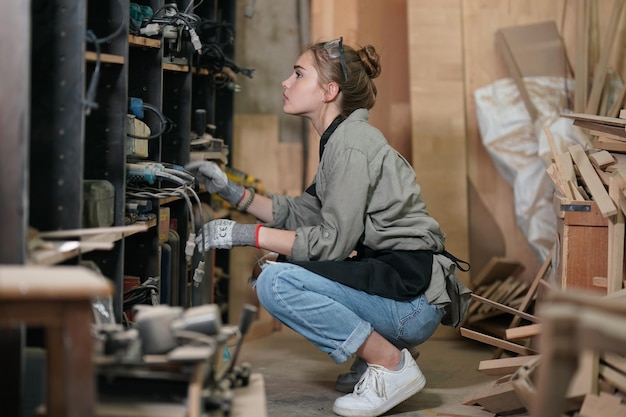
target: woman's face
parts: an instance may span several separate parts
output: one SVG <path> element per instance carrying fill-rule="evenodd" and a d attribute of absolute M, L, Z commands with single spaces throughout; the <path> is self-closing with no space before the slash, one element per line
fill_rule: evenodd
<path fill-rule="evenodd" d="M 298 58 L 295 64 L 293 73 L 285 80 L 281 84 L 283 91 L 283 111 L 287 114 L 306 116 L 311 118 L 317 114 L 324 102 L 324 91 L 320 86 L 318 73 L 313 64 L 314 60 L 312 51 L 307 51 Z"/>

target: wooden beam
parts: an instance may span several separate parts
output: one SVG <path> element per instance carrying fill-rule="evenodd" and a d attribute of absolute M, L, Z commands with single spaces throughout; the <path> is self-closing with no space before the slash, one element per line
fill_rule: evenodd
<path fill-rule="evenodd" d="M 578 169 L 590 192 L 597 204 L 599 209 L 604 217 L 607 217 L 616 214 L 617 210 L 615 205 L 611 199 L 595 171 L 584 150 L 580 144 L 576 144 L 569 147 L 570 154 Z"/>
<path fill-rule="evenodd" d="M 551 132 L 548 126 L 544 126 L 544 131 L 548 140 L 554 162 L 557 169 L 556 170 L 557 181 L 559 181 L 559 188 L 564 192 L 564 196 L 572 201 L 574 199 L 574 195 L 568 183 L 568 179 L 561 164 L 561 161 L 559 157 L 559 153 L 556 148 L 556 144 L 555 143 Z"/>
<path fill-rule="evenodd" d="M 506 329 L 505 334 L 507 340 L 521 339 L 540 335 L 542 326 L 541 327 L 541 323 L 537 323 L 528 325 L 510 328 Z"/>
<path fill-rule="evenodd" d="M 476 287 L 493 283 L 494 281 L 503 280 L 511 276 L 517 276 L 523 268 L 519 261 L 505 257 L 493 256 L 475 277 L 472 276 L 471 283 Z"/>
<path fill-rule="evenodd" d="M 496 347 L 501 348 L 505 350 L 523 355 L 533 355 L 537 353 L 537 352 L 531 349 L 515 343 L 510 342 L 469 329 L 461 327 L 460 330 L 462 336 Z"/>
<path fill-rule="evenodd" d="M 618 30 L 618 26 L 622 17 L 622 11 L 624 4 L 624 0 L 615 0 L 613 10 L 611 16 L 604 38 L 603 47 L 601 48 L 599 61 L 595 69 L 591 90 L 585 111 L 587 114 L 597 114 L 601 96 L 604 88 L 610 58 L 613 53 L 613 44 Z"/>
<path fill-rule="evenodd" d="M 617 396 L 602 392 L 599 395 L 591 394 L 586 395 L 578 415 L 586 417 L 621 417 L 626 415 L 626 405 L 621 404 L 621 399 Z"/>
<path fill-rule="evenodd" d="M 527 313 L 505 305 L 498 303 L 486 298 L 480 296 L 476 294 L 472 293 L 472 298 L 482 303 L 490 305 L 495 308 L 502 311 L 518 316 L 534 323 L 538 323 L 539 319 L 535 316 Z"/>
<path fill-rule="evenodd" d="M 577 32 L 576 43 L 575 82 L 574 111 L 579 113 L 585 111 L 588 96 L 589 82 L 589 39 L 590 27 L 589 0 L 577 0 Z"/>
<path fill-rule="evenodd" d="M 608 268 L 607 275 L 607 293 L 612 293 L 621 290 L 623 286 L 624 251 L 625 225 L 624 212 L 620 209 L 618 209 L 615 215 L 608 217 L 608 257 L 607 264 Z M 621 202 L 624 198 L 622 193 L 623 181 L 622 173 L 619 169 L 611 175 L 609 179 L 609 194 L 614 203 L 619 207 Z"/>
<path fill-rule="evenodd" d="M 521 366 L 525 365 L 539 356 L 537 355 L 525 355 L 521 356 L 503 358 L 479 361 L 478 371 L 486 375 L 495 376 L 500 376 L 513 374 Z"/>

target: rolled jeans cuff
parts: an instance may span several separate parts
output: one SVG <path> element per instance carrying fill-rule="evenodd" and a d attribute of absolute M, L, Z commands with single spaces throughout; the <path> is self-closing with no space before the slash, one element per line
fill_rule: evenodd
<path fill-rule="evenodd" d="M 373 331 L 371 324 L 362 320 L 345 341 L 334 351 L 329 355 L 335 363 L 339 364 L 348 361 L 357 351 Z"/>

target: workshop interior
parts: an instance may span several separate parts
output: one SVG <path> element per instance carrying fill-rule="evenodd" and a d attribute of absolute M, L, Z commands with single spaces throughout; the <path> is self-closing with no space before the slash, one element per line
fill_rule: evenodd
<path fill-rule="evenodd" d="M 430 210 L 446 233 L 446 248 L 473 267 L 457 276 L 472 292 L 468 310 L 458 328 L 440 328 L 414 355 L 428 381 L 424 390 L 383 415 L 443 417 L 510 416 L 563 416 L 600 417 L 626 415 L 626 291 L 624 287 L 624 214 L 626 210 L 626 0 L 341 0 L 2 0 L 0 34 L 0 219 L 0 415 L 10 417 L 78 417 L 331 416 L 336 375 L 349 371 L 350 361 L 340 367 L 262 309 L 251 285 L 269 252 L 252 247 L 199 251 L 195 243 L 206 222 L 222 218 L 250 224 L 256 220 L 207 190 L 185 166 L 206 160 L 218 164 L 231 182 L 260 194 L 300 195 L 310 185 L 319 163 L 319 137 L 306 122 L 282 113 L 282 83 L 306 44 L 340 38 L 351 45 L 375 44 L 383 60 L 377 99 L 369 120 L 414 169 Z"/>

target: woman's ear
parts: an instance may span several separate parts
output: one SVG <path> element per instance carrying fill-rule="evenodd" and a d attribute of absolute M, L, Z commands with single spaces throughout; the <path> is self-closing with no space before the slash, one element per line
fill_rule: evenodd
<path fill-rule="evenodd" d="M 329 102 L 334 100 L 337 96 L 340 90 L 339 86 L 336 82 L 331 82 L 330 84 L 329 82 L 325 93 L 325 98 L 326 102 Z"/>

